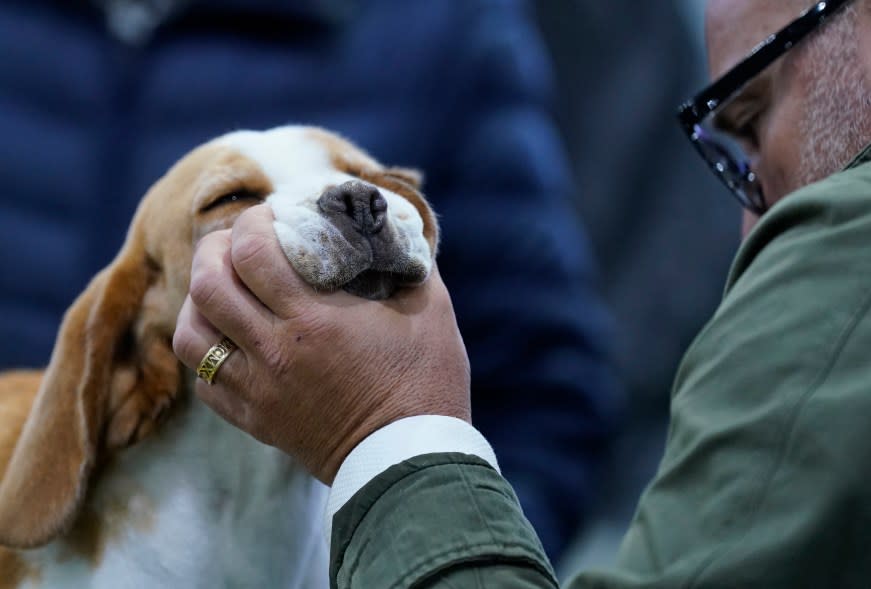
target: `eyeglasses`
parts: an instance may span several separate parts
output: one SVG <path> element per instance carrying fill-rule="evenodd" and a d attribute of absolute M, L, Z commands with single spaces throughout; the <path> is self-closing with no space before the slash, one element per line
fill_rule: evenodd
<path fill-rule="evenodd" d="M 760 215 L 766 211 L 767 207 L 760 182 L 751 167 L 749 159 L 736 141 L 717 129 L 713 121 L 716 111 L 733 98 L 759 74 L 824 23 L 851 0 L 828 0 L 819 2 L 803 13 L 798 18 L 754 48 L 750 55 L 701 92 L 680 107 L 678 118 L 689 139 L 714 173 L 719 177 L 744 207 L 755 214 Z"/>

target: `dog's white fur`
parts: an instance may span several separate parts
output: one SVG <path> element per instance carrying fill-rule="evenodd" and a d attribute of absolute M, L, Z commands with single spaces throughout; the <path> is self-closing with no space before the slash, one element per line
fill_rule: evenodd
<path fill-rule="evenodd" d="M 16 588 L 169 589 L 255 588 L 314 589 L 327 586 L 328 547 L 321 528 L 327 490 L 279 451 L 259 443 L 221 420 L 192 395 L 193 374 L 185 374 L 187 393 L 180 395 L 169 418 L 156 432 L 117 454 L 96 473 L 83 506 L 78 509 L 77 523 L 92 516 L 100 522 L 92 544 L 82 555 L 63 534 L 42 547 L 14 551 L 21 564 Z M 266 199 L 276 216 L 275 231 L 290 261 L 316 287 L 347 271 L 348 264 L 364 264 L 339 231 L 318 212 L 317 200 L 326 187 L 361 178 L 351 173 L 357 167 L 385 169 L 349 144 L 319 130 L 301 127 L 286 127 L 264 132 L 237 131 L 211 142 L 216 149 L 230 148 L 254 163 L 274 187 Z M 434 255 L 434 236 L 424 237 L 425 222 L 416 207 L 406 198 L 382 185 L 378 186 L 388 203 L 389 222 L 404 253 L 429 273 Z M 200 177 L 190 214 L 194 214 L 216 187 L 238 172 L 225 166 Z M 320 261 L 319 270 L 312 272 L 311 259 Z M 233 220 L 223 220 L 208 230 L 225 226 Z M 158 305 L 178 306 L 180 302 L 158 301 Z"/>
<path fill-rule="evenodd" d="M 305 589 L 328 588 L 328 547 L 321 529 L 326 489 L 277 450 L 267 447 L 227 424 L 195 398 L 156 435 L 120 455 L 110 475 L 95 485 L 91 507 L 95 512 L 118 515 L 117 528 L 108 539 L 97 564 L 73 555 L 62 541 L 24 553 L 29 567 L 39 573 L 25 580 L 22 589 L 145 589 L 156 588 L 189 589 L 283 587 Z"/>

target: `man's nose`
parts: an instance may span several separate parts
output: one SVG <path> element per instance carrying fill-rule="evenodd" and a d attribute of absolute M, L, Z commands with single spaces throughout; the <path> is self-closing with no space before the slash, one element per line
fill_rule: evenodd
<path fill-rule="evenodd" d="M 317 202 L 319 207 L 324 213 L 342 215 L 350 219 L 353 227 L 358 231 L 367 235 L 371 235 L 380 231 L 383 226 L 387 209 L 387 201 L 376 187 L 359 181 L 349 181 L 339 185 L 328 188 L 320 197 Z"/>

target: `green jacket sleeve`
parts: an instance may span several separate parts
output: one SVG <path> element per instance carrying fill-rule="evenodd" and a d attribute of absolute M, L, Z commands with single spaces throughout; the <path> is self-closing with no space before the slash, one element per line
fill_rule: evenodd
<path fill-rule="evenodd" d="M 871 585 L 871 485 L 866 474 L 871 452 L 871 166 L 865 164 L 805 189 L 776 204 L 745 242 L 735 262 L 722 306 L 688 351 L 675 381 L 666 451 L 655 478 L 643 496 L 612 571 L 585 572 L 570 583 L 570 589 L 787 588 L 866 588 Z M 430 455 L 396 466 L 362 489 L 336 516 L 333 540 L 333 575 L 339 588 L 413 587 L 498 588 L 554 587 L 553 574 L 508 485 L 480 460 L 460 455 Z"/>
<path fill-rule="evenodd" d="M 477 457 L 458 454 L 433 454 L 418 457 L 388 469 L 358 492 L 334 517 L 331 551 L 331 576 L 333 589 L 383 589 L 412 587 L 520 589 L 554 589 L 557 583 L 537 536 L 523 515 L 511 487 L 489 464 Z"/>

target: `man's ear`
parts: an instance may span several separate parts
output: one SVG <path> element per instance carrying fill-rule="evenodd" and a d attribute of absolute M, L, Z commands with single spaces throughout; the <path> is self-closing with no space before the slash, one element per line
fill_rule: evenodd
<path fill-rule="evenodd" d="M 384 175 L 398 179 L 409 185 L 413 188 L 418 191 L 422 189 L 424 181 L 424 173 L 416 169 L 400 167 L 391 167 L 383 171 Z"/>
<path fill-rule="evenodd" d="M 180 368 L 171 348 L 171 334 L 156 334 L 142 318 L 143 300 L 150 288 L 158 288 L 159 269 L 148 261 L 136 239 L 130 239 L 114 263 L 98 275 L 68 311 L 61 327 L 49 365 L 45 372 L 33 403 L 7 464 L 0 464 L 0 545 L 16 548 L 41 546 L 69 528 L 85 498 L 89 480 L 104 451 L 127 447 L 151 431 L 180 389 Z M 16 418 L 0 413 L 0 427 L 5 427 L 4 421 Z"/>

